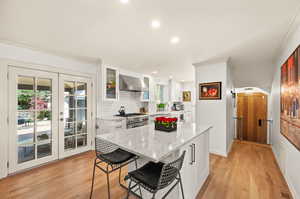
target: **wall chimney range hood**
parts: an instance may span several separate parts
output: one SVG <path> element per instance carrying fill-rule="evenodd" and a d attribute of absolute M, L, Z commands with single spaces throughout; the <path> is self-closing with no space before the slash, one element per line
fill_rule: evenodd
<path fill-rule="evenodd" d="M 144 85 L 141 79 L 136 77 L 128 76 L 119 74 L 119 87 L 120 91 L 137 92 L 141 92 L 145 89 L 144 86 Z"/>

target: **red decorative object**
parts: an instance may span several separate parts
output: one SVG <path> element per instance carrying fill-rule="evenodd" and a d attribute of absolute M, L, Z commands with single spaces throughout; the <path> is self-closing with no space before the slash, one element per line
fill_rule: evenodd
<path fill-rule="evenodd" d="M 177 130 L 177 120 L 179 119 L 175 118 L 159 117 L 158 116 L 155 120 L 155 129 L 158 130 L 169 132 Z"/>

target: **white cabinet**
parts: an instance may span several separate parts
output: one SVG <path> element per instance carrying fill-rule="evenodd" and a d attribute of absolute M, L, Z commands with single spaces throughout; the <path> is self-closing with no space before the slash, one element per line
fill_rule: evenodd
<path fill-rule="evenodd" d="M 150 77 L 146 76 L 143 76 L 142 78 L 143 88 L 144 88 L 142 92 L 141 93 L 141 101 L 146 102 L 150 101 Z"/>
<path fill-rule="evenodd" d="M 181 172 L 183 183 L 185 198 L 192 199 L 196 198 L 196 197 L 208 176 L 209 174 L 209 131 L 203 133 L 195 139 L 184 146 L 180 151 L 186 151 L 186 155 Z"/>
<path fill-rule="evenodd" d="M 197 191 L 196 195 L 197 194 L 204 183 L 208 176 L 209 170 L 209 137 L 208 133 L 201 134 L 199 138 L 195 140 L 195 144 L 194 161 L 196 163 L 195 167 L 196 171 L 196 175 L 195 188 Z"/>
<path fill-rule="evenodd" d="M 119 73 L 118 69 L 111 67 L 105 67 L 107 66 L 103 67 L 103 73 L 102 71 L 103 77 L 103 82 L 104 80 L 103 87 L 103 100 L 110 101 L 117 101 L 119 98 Z"/>
<path fill-rule="evenodd" d="M 101 134 L 103 134 L 110 133 L 113 129 L 117 129 L 121 128 L 126 129 L 126 120 L 124 119 L 106 119 L 104 118 L 99 120 L 97 125 L 99 129 L 97 132 Z"/>
<path fill-rule="evenodd" d="M 182 148 L 182 152 L 185 151 L 186 151 L 186 153 L 182 169 L 181 170 L 181 175 L 183 184 L 183 188 L 185 197 L 186 198 L 190 199 L 195 198 L 194 188 L 195 184 L 194 186 L 195 180 L 194 181 L 195 175 L 192 170 L 195 170 L 192 164 L 193 158 L 193 149 L 192 142 L 186 145 Z"/>

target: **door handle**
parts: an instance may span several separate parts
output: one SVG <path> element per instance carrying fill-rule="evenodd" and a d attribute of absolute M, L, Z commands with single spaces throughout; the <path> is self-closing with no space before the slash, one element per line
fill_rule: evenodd
<path fill-rule="evenodd" d="M 193 163 L 197 162 L 196 161 L 195 157 L 196 155 L 195 148 L 195 144 L 193 142 L 192 146 L 193 144 Z"/>
<path fill-rule="evenodd" d="M 190 145 L 191 151 L 191 160 L 190 165 L 194 164 L 193 163 L 193 144 Z"/>
<path fill-rule="evenodd" d="M 258 124 L 261 128 L 262 124 L 262 119 L 259 119 L 258 122 Z"/>

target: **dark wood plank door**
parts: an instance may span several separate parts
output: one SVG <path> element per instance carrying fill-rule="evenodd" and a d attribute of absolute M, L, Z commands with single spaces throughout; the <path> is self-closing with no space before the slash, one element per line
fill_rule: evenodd
<path fill-rule="evenodd" d="M 237 96 L 237 116 L 238 120 L 237 127 L 237 135 L 238 139 L 255 142 L 266 144 L 267 142 L 267 95 L 260 93 L 239 93 Z"/>

